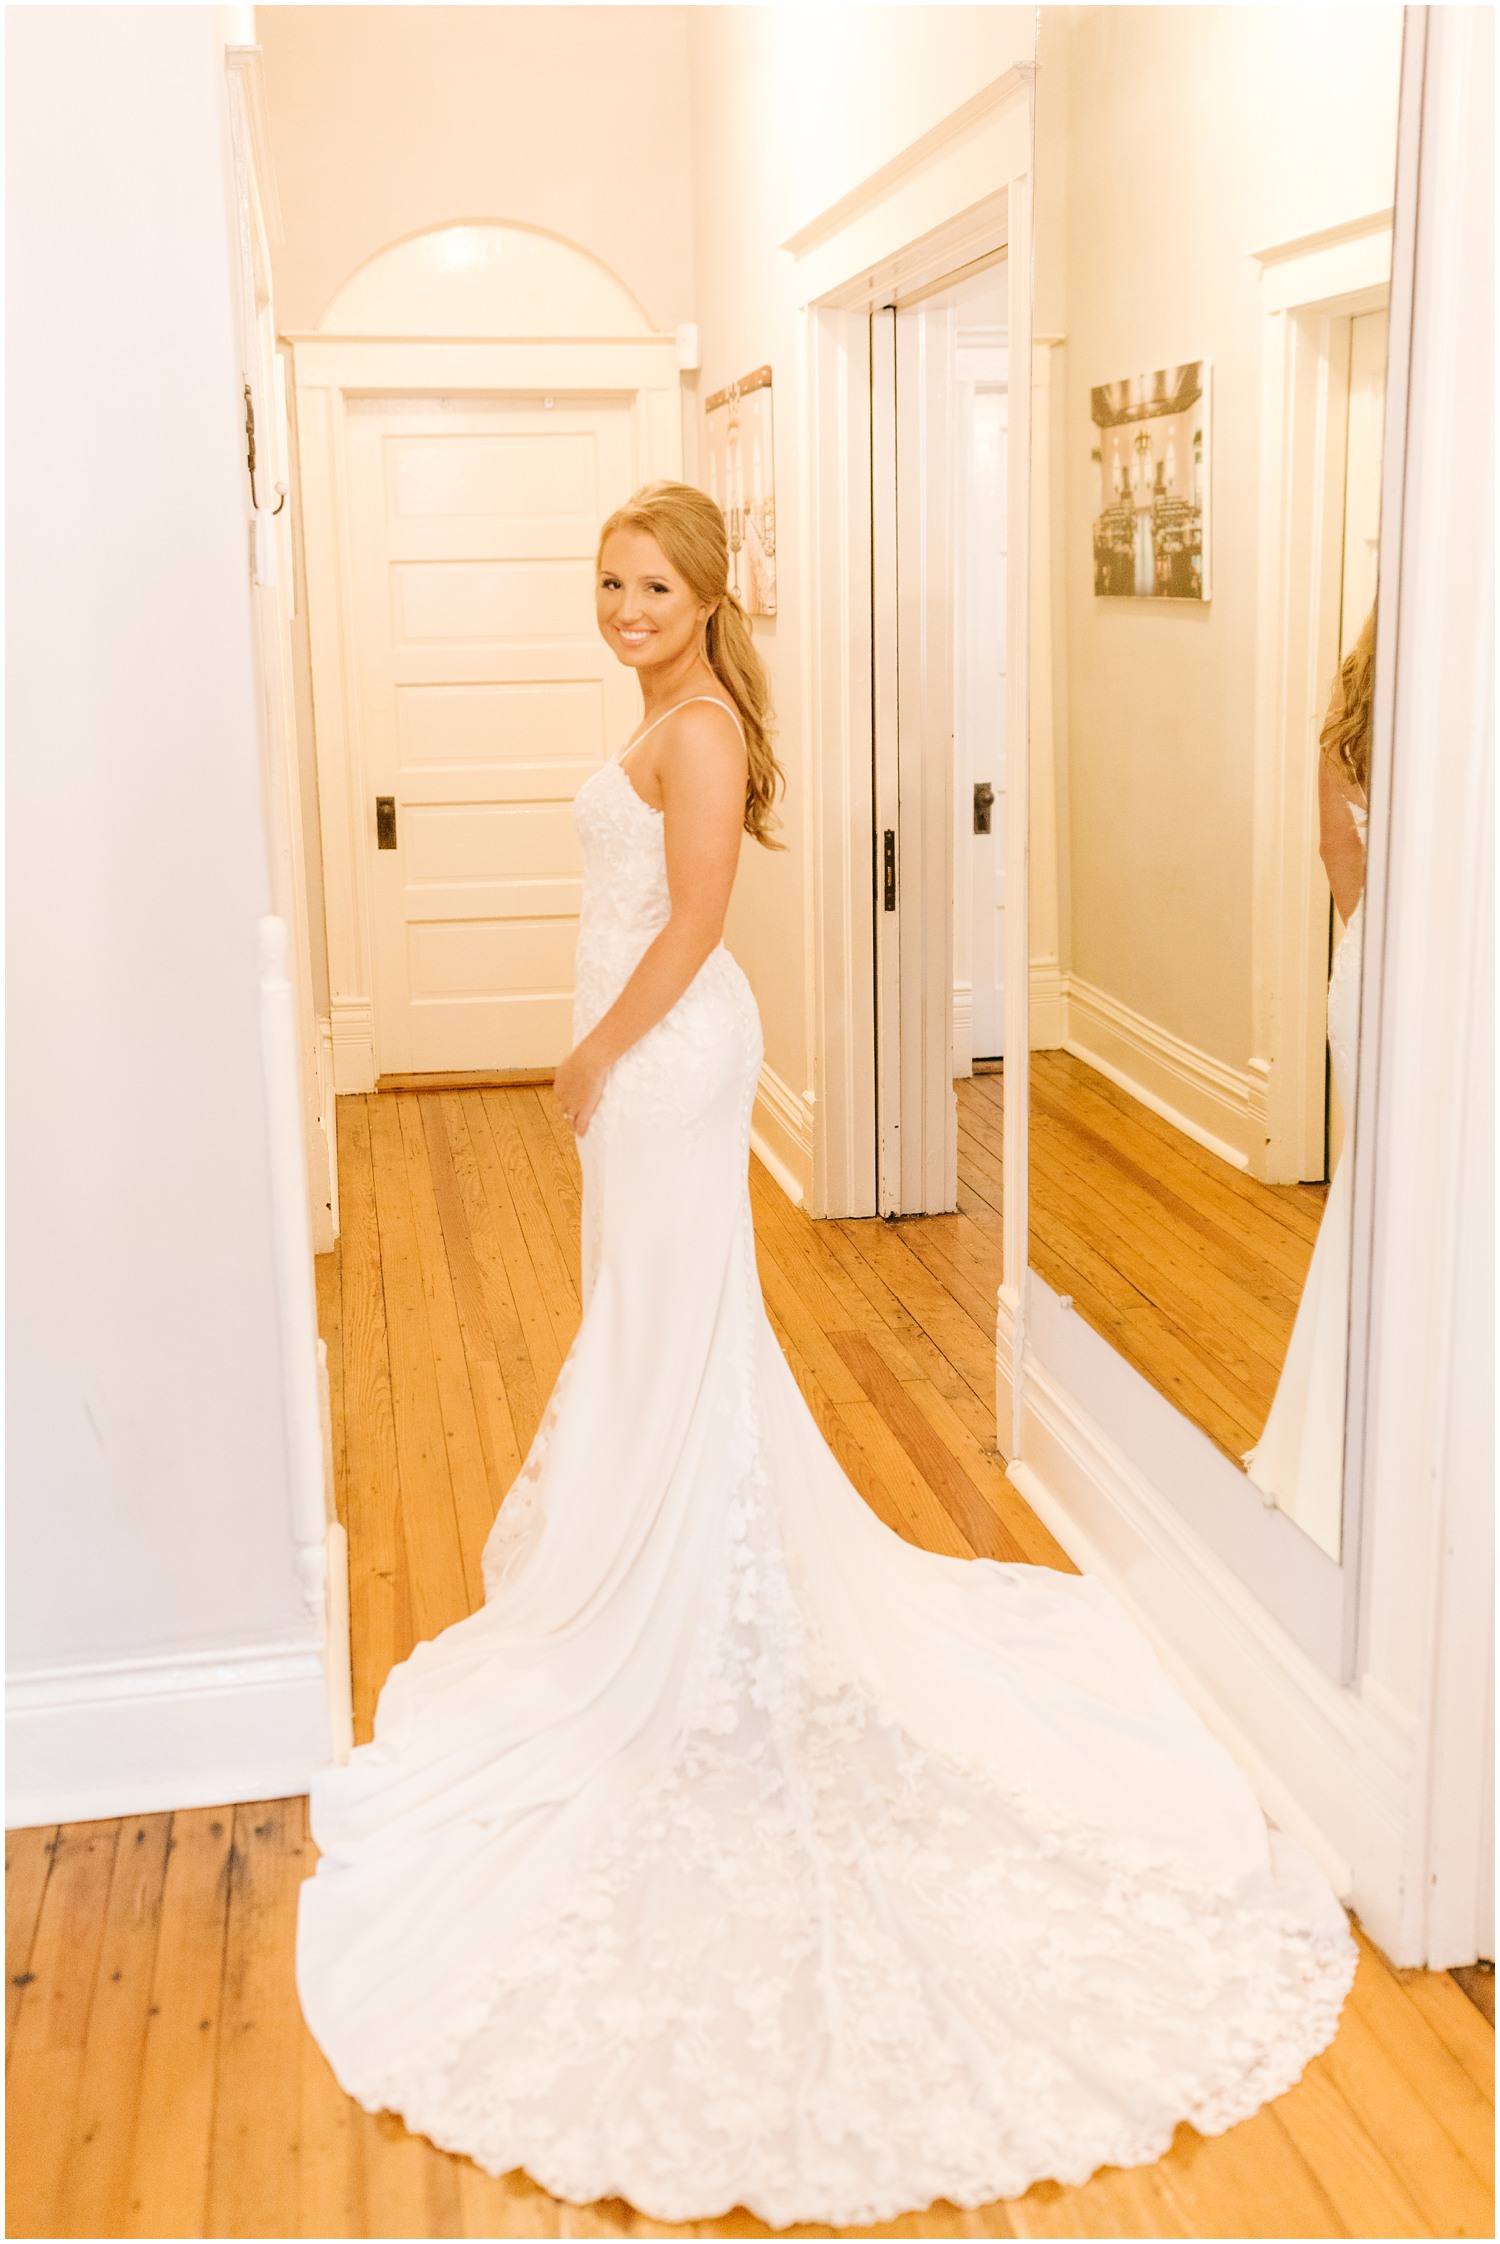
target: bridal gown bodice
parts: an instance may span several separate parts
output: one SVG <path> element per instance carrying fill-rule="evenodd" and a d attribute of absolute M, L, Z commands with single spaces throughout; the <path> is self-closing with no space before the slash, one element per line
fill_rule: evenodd
<path fill-rule="evenodd" d="M 348 2092 L 497 2173 L 520 2166 L 565 2199 L 619 2195 L 661 2221 L 714 2217 L 740 2202 L 771 2223 L 871 2224 L 943 2197 L 969 2205 L 1161 2156 L 1181 2119 L 1216 2132 L 1289 2085 L 1333 2033 L 1354 1960 L 1345 1917 L 1309 1858 L 1266 1824 L 1243 1777 L 1165 1678 L 1145 1640 L 1100 1582 L 1032 1566 L 938 1557 L 906 1543 L 876 1519 L 826 1444 L 768 1322 L 759 1286 L 748 1187 L 749 1128 L 763 1052 L 759 1016 L 744 973 L 720 944 L 669 1013 L 612 1066 L 582 1138 L 583 1318 L 485 1552 L 486 1603 L 391 1671 L 369 1743 L 314 1781 L 311 1820 L 322 1859 L 302 1890 L 296 1967 L 305 2014 Z M 614 761 L 588 778 L 574 805 L 585 865 L 574 1026 L 580 1037 L 608 1009 L 670 910 L 662 819 Z"/>

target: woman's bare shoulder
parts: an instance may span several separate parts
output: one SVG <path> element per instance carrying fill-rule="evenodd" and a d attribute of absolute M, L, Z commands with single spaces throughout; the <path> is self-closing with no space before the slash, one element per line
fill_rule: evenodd
<path fill-rule="evenodd" d="M 727 703 L 707 699 L 685 702 L 672 711 L 661 727 L 658 768 L 666 785 L 689 772 L 714 773 L 743 780 L 747 753 L 743 734 Z"/>

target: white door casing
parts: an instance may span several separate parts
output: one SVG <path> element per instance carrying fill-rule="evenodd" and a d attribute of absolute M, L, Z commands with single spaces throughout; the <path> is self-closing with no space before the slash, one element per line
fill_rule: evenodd
<path fill-rule="evenodd" d="M 314 335 L 291 338 L 296 377 L 336 1090 L 370 1090 L 412 1029 L 412 953 L 424 1035 L 442 1008 L 474 1038 L 518 1026 L 531 989 L 533 1025 L 560 1018 L 557 938 L 514 883 L 526 866 L 473 857 L 482 830 L 501 836 L 508 813 L 522 821 L 549 797 L 524 794 L 527 786 L 562 788 L 565 773 L 600 755 L 619 711 L 583 655 L 593 631 L 591 569 L 578 571 L 578 554 L 536 551 L 564 533 L 508 512 L 503 473 L 514 471 L 513 498 L 534 468 L 496 462 L 532 412 L 577 435 L 588 425 L 598 446 L 600 506 L 606 511 L 644 481 L 681 474 L 680 390 L 675 338 L 659 336 L 513 338 Z M 407 452 L 386 450 L 383 476 L 397 478 L 395 512 L 386 500 L 385 569 L 397 606 L 384 634 L 386 670 L 361 673 L 360 615 L 378 648 L 372 554 L 362 546 L 360 505 L 378 485 L 372 466 L 383 401 L 406 400 Z M 393 853 L 377 850 L 375 795 L 396 792 L 395 772 L 428 792 L 412 796 L 413 895 L 382 862 Z M 464 692 L 515 687 L 536 687 L 537 734 L 486 732 L 485 704 Z M 574 581 L 579 618 L 559 633 L 559 607 L 534 568 L 532 592 L 507 604 L 529 541 L 532 561 Z M 481 512 L 465 516 L 436 448 L 468 445 Z M 570 731 L 557 685 L 598 693 L 588 751 L 580 723 Z M 494 958 L 506 920 L 527 927 L 530 962 L 499 969 Z M 406 1020 L 377 1054 L 376 1001 L 393 992 L 397 1023 L 404 987 Z M 563 882 L 565 839 L 543 856 L 542 879 Z M 403 511 L 405 492 L 440 502 L 427 517 Z M 418 690 L 426 685 L 453 690 L 441 717 Z M 501 476 L 485 514 L 484 476 Z M 449 904 L 475 910 L 442 918 L 444 882 Z"/>
<path fill-rule="evenodd" d="M 317 1656 L 328 1751 L 335 1759 L 346 1756 L 353 1740 L 346 1534 L 335 1513 L 326 1351 L 318 1332 L 312 1255 L 332 1248 L 339 1225 L 331 1092 L 326 1083 L 312 993 L 310 923 L 302 831 L 300 751 L 291 686 L 291 551 L 284 506 L 289 474 L 285 402 L 275 336 L 270 249 L 280 231 L 258 46 L 226 46 L 224 61 L 237 238 L 237 318 L 246 419 L 246 501 L 251 612 L 255 636 L 263 811 L 270 906 L 259 927 L 259 999 L 271 1191 L 273 1261 L 284 1374 L 283 1408 L 292 1536 L 298 1584 L 322 1635 Z"/>
<path fill-rule="evenodd" d="M 599 638 L 593 619 L 593 561 L 599 523 L 632 489 L 632 424 L 628 400 L 542 397 L 353 399 L 348 417 L 357 689 L 365 781 L 373 799 L 393 802 L 395 847 L 376 847 L 370 866 L 371 991 L 376 1074 L 548 1069 L 569 1049 L 581 860 L 570 805 L 580 783 L 637 722 L 636 686 Z"/>
<path fill-rule="evenodd" d="M 1005 418 L 998 335 L 961 355 L 960 338 L 979 291 L 988 305 L 1003 285 L 998 262 L 949 287 L 928 280 L 871 317 L 877 940 L 877 1042 L 881 1213 L 944 1213 L 957 1205 L 957 1112 L 952 1076 L 968 1065 L 970 1021 L 957 1028 L 956 958 L 972 961 L 978 912 L 979 981 L 991 1054 L 1001 1043 L 1003 839 L 1004 607 Z M 1001 820 L 987 837 L 972 834 L 972 775 L 1000 781 Z M 893 834 L 896 882 L 888 882 L 885 855 Z"/>
<path fill-rule="evenodd" d="M 1362 313 L 1346 321 L 1349 355 L 1343 508 L 1342 585 L 1338 651 L 1340 662 L 1349 655 L 1374 600 L 1377 590 L 1388 314 L 1383 308 Z M 1327 1070 L 1328 1098 L 1327 1153 L 1330 1178 L 1342 1151 L 1347 1123 L 1331 1067 Z M 1332 932 L 1330 954 L 1342 938 L 1345 925 L 1330 901 Z"/>
<path fill-rule="evenodd" d="M 954 862 L 955 882 L 955 1073 L 967 1072 L 975 1059 L 998 1059 L 1004 1055 L 1005 691 L 1007 368 L 1003 333 L 983 340 L 961 328 L 957 356 L 958 390 L 955 511 Z M 987 782 L 993 790 L 988 834 L 975 832 L 974 788 Z M 960 996 L 967 997 L 966 1020 L 959 1015 Z"/>
<path fill-rule="evenodd" d="M 797 587 L 809 628 L 804 717 L 813 864 L 811 987 L 813 1019 L 814 1147 L 812 1213 L 867 1216 L 879 1206 L 874 1051 L 874 957 L 881 883 L 872 879 L 871 840 L 876 821 L 872 762 L 870 314 L 948 280 L 1002 249 L 1023 275 L 1015 297 L 1029 321 L 1028 242 L 1032 64 L 1022 61 L 783 244 L 795 265 L 803 517 L 807 523 Z M 1018 1290 L 1024 1254 L 1024 1132 L 1006 1102 L 1007 1284 Z M 1023 551 L 1029 399 L 1009 429 L 1008 544 Z M 934 894 L 926 958 L 951 1010 L 951 900 Z M 1020 738 L 1025 724 L 1025 646 L 1006 674 L 1007 737 Z M 1017 828 L 1014 771 L 1004 846 L 1011 896 L 1016 894 L 1026 835 Z M 1013 570 L 1007 587 L 1007 644 L 1015 651 L 1026 629 L 1026 589 Z M 1006 928 L 1009 976 L 1026 967 L 1012 910 Z M 951 808 L 943 836 L 951 849 Z"/>
<path fill-rule="evenodd" d="M 953 322 L 947 309 L 925 304 L 880 310 L 871 318 L 875 729 L 876 1047 L 878 1077 L 879 1207 L 881 1214 L 941 1213 L 956 1206 L 957 1134 L 952 1074 L 953 840 L 952 784 L 953 610 L 952 466 Z"/>
<path fill-rule="evenodd" d="M 1262 434 L 1259 507 L 1253 872 L 1251 1109 L 1247 1134 L 1248 1167 L 1265 1182 L 1294 1182 L 1324 1173 L 1328 892 L 1317 850 L 1316 740 L 1339 655 L 1352 320 L 1389 301 L 1393 215 L 1383 209 L 1314 237 L 1262 250 Z"/>

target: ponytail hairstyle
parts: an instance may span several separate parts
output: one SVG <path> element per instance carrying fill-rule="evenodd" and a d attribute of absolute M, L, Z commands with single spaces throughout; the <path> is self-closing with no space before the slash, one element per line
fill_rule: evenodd
<path fill-rule="evenodd" d="M 1330 762 L 1368 797 L 1369 760 L 1374 696 L 1376 609 L 1374 604 L 1351 651 L 1342 664 L 1319 742 Z"/>
<path fill-rule="evenodd" d="M 616 531 L 631 530 L 649 534 L 698 600 L 712 605 L 705 632 L 705 658 L 738 712 L 745 731 L 749 757 L 744 830 L 769 850 L 787 846 L 771 837 L 772 809 L 778 787 L 786 784 L 770 743 L 774 723 L 765 669 L 753 642 L 749 618 L 728 583 L 729 553 L 725 520 L 716 502 L 703 491 L 683 483 L 662 480 L 642 487 L 602 525 L 598 553 Z"/>

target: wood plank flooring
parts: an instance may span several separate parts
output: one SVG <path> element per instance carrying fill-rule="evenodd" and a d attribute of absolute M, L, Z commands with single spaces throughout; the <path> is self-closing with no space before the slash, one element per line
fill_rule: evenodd
<path fill-rule="evenodd" d="M 1030 1262 L 1038 1273 L 1237 1463 L 1264 1428 L 1285 1356 L 1326 1197 L 1327 1185 L 1266 1186 L 1210 1153 L 1079 1059 L 1060 1050 L 1032 1053 L 1029 1153 Z M 985 1179 L 986 1204 L 997 1206 L 1000 1078 L 980 1077 L 959 1110 L 969 1167 Z"/>
<path fill-rule="evenodd" d="M 297 1888 L 314 1861 L 302 1799 L 7 1834 L 9 2236 L 555 2237 L 770 2234 L 745 2214 L 674 2231 L 611 2201 L 580 2209 L 556 2202 L 518 2174 L 496 2181 L 344 2098 L 299 2018 L 291 1970 Z M 457 1090 L 340 1101 L 342 1240 L 318 1268 L 320 1323 L 329 1347 L 339 1511 L 350 1531 L 357 1731 L 367 1739 L 375 1696 L 391 1663 L 475 1602 L 482 1535 L 524 1453 L 579 1315 L 578 1176 L 572 1143 L 543 1089 Z M 1206 2140 L 1184 2127 L 1162 2162 L 969 2212 L 942 2205 L 868 2233 L 937 2237 L 1492 2235 L 1493 2030 L 1447 1975 L 1393 1971 L 1368 1947 L 1338 2038 L 1291 2092 L 1227 2135 Z M 1008 1482 L 993 1443 L 993 1308 L 999 1272 L 997 1098 L 983 1078 L 960 1087 L 962 1192 L 957 1216 L 899 1222 L 810 1223 L 754 1165 L 752 1181 L 761 1272 L 771 1318 L 824 1433 L 871 1505 L 907 1539 L 949 1552 L 1069 1564 Z"/>

